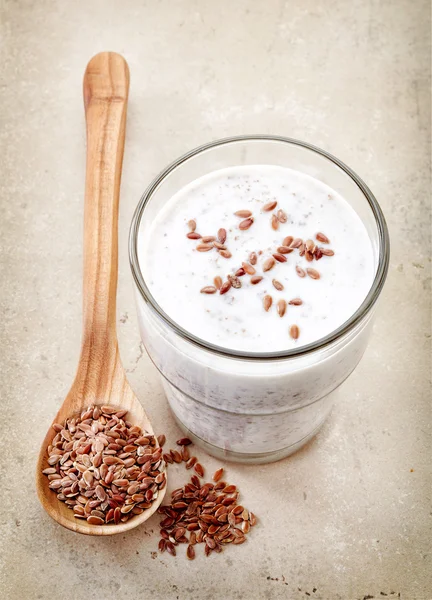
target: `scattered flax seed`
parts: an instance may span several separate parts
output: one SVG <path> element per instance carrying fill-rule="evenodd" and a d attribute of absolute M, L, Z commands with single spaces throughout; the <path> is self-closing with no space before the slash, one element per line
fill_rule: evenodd
<path fill-rule="evenodd" d="M 280 223 L 286 223 L 288 218 L 286 213 L 281 209 L 280 208 L 277 212 L 277 218 Z"/>
<path fill-rule="evenodd" d="M 217 483 L 218 482 L 219 482 L 223 474 L 224 470 L 222 467 L 215 471 L 215 472 L 213 476 L 213 481 Z"/>
<path fill-rule="evenodd" d="M 296 238 L 291 242 L 290 247 L 293 248 L 299 248 L 302 244 L 303 242 L 301 238 Z"/>
<path fill-rule="evenodd" d="M 177 450 L 171 449 L 170 452 L 172 458 L 174 462 L 179 464 L 180 462 L 181 464 L 182 460 L 180 453 Z"/>
<path fill-rule="evenodd" d="M 231 258 L 232 255 L 230 251 L 225 249 L 226 250 L 221 249 L 223 250 L 219 250 L 219 254 L 226 259 Z"/>
<path fill-rule="evenodd" d="M 222 295 L 228 292 L 232 285 L 230 281 L 229 280 L 224 283 L 223 284 L 218 292 Z"/>
<path fill-rule="evenodd" d="M 275 209 L 277 205 L 277 201 L 272 201 L 265 204 L 262 209 L 263 211 L 268 212 L 274 210 L 274 207 Z"/>
<path fill-rule="evenodd" d="M 299 298 L 295 298 L 289 301 L 289 305 L 299 306 L 303 304 L 303 301 Z"/>
<path fill-rule="evenodd" d="M 299 246 L 298 251 L 299 249 L 299 255 L 300 257 L 304 256 L 304 255 L 306 251 L 306 249 L 304 243 L 303 243 Z"/>
<path fill-rule="evenodd" d="M 307 268 L 306 271 L 310 278 L 315 279 L 315 280 L 320 279 L 320 273 L 316 270 L 312 268 Z"/>
<path fill-rule="evenodd" d="M 180 446 L 187 446 L 191 444 L 192 444 L 192 442 L 189 438 L 185 437 L 176 441 L 176 444 Z"/>
<path fill-rule="evenodd" d="M 196 463 L 194 466 L 194 469 L 198 476 L 202 478 L 203 476 L 204 478 L 204 469 L 200 463 Z"/>
<path fill-rule="evenodd" d="M 247 210 L 240 210 L 236 212 L 235 211 L 235 216 L 245 219 L 246 218 L 251 217 L 252 213 L 251 211 Z"/>
<path fill-rule="evenodd" d="M 323 255 L 328 256 L 334 256 L 334 251 L 330 249 L 321 248 L 321 251 Z"/>
<path fill-rule="evenodd" d="M 255 285 L 259 283 L 263 280 L 263 277 L 261 276 L 255 275 L 253 276 L 252 276 L 250 280 L 251 284 Z"/>
<path fill-rule="evenodd" d="M 269 295 L 265 295 L 263 299 L 263 304 L 265 311 L 267 311 L 268 312 L 272 304 L 273 300 L 271 296 Z"/>
<path fill-rule="evenodd" d="M 236 276 L 239 277 L 243 276 L 245 275 L 245 271 L 242 267 L 238 269 L 235 273 Z"/>
<path fill-rule="evenodd" d="M 218 240 L 221 244 L 225 244 L 225 242 L 227 238 L 227 233 L 226 229 L 222 228 L 221 227 L 218 231 L 217 238 L 218 236 Z"/>
<path fill-rule="evenodd" d="M 314 256 L 312 252 L 308 250 L 306 250 L 305 255 L 305 257 L 308 262 L 312 262 Z"/>
<path fill-rule="evenodd" d="M 206 252 L 212 249 L 213 247 L 212 245 L 208 244 L 200 243 L 202 244 L 198 244 L 196 248 L 198 252 Z"/>
<path fill-rule="evenodd" d="M 287 259 L 283 254 L 279 253 L 274 253 L 273 256 L 277 261 L 283 263 L 283 262 L 287 262 Z"/>
<path fill-rule="evenodd" d="M 233 275 L 227 275 L 229 281 L 230 281 L 233 288 L 238 289 L 242 287 L 241 281 L 240 280 L 237 276 Z"/>
<path fill-rule="evenodd" d="M 314 256 L 316 260 L 320 260 L 322 258 L 323 254 L 321 248 L 317 247 L 315 247 Z"/>
<path fill-rule="evenodd" d="M 222 467 L 213 474 L 213 482 L 202 483 L 196 475 L 192 476 L 189 483 L 172 491 L 170 504 L 159 507 L 158 511 L 162 518 L 160 525 L 160 531 L 161 539 L 158 547 L 160 552 L 167 552 L 175 556 L 177 547 L 181 544 L 186 544 L 186 555 L 189 560 L 193 560 L 196 555 L 196 546 L 204 543 L 204 552 L 207 557 L 213 552 L 220 553 L 227 544 L 239 545 L 246 541 L 246 536 L 257 522 L 255 515 L 241 505 L 237 505 L 239 492 L 236 486 L 220 480 L 224 471 Z"/>
<path fill-rule="evenodd" d="M 171 455 L 167 453 L 162 455 L 165 462 L 169 464 L 173 464 L 174 460 L 173 462 Z"/>
<path fill-rule="evenodd" d="M 158 436 L 157 439 L 159 446 L 161 447 L 165 444 L 166 440 L 166 436 L 163 434 L 162 434 Z"/>
<path fill-rule="evenodd" d="M 55 435 L 48 449 L 47 463 L 51 466 L 42 472 L 49 477 L 49 486 L 56 494 L 58 499 L 72 509 L 74 518 L 87 520 L 89 524 L 96 526 L 127 521 L 134 516 L 144 512 L 158 496 L 159 491 L 166 486 L 165 462 L 162 455 L 162 447 L 158 446 L 166 441 L 164 436 L 156 437 L 131 424 L 127 418 L 127 411 L 111 406 L 91 406 L 82 411 L 80 415 L 67 419 L 64 424 L 53 423 Z"/>
<path fill-rule="evenodd" d="M 216 276 L 214 279 L 214 283 L 217 290 L 220 290 L 221 287 L 223 282 L 221 277 L 220 276 Z"/>
<path fill-rule="evenodd" d="M 249 261 L 251 265 L 256 265 L 257 263 L 257 254 L 254 252 L 252 252 L 249 256 Z"/>
<path fill-rule="evenodd" d="M 215 286 L 204 286 L 200 291 L 200 293 L 208 294 L 212 294 L 216 293 L 217 289 Z"/>
<path fill-rule="evenodd" d="M 254 219 L 252 218 L 247 218 L 240 222 L 239 227 L 240 230 L 246 230 L 250 228 L 254 221 Z"/>
<path fill-rule="evenodd" d="M 282 243 L 283 246 L 289 247 L 293 241 L 294 238 L 292 236 L 289 236 L 285 237 Z"/>
<path fill-rule="evenodd" d="M 208 243 L 213 242 L 216 240 L 215 236 L 203 236 L 202 238 L 202 242 L 204 243 Z"/>
<path fill-rule="evenodd" d="M 202 237 L 199 233 L 192 231 L 194 232 L 189 232 L 186 236 L 187 238 L 195 240 L 200 239 Z"/>
<path fill-rule="evenodd" d="M 183 446 L 181 452 L 182 461 L 187 463 L 190 458 L 190 454 L 187 446 Z"/>
<path fill-rule="evenodd" d="M 270 270 L 274 267 L 275 263 L 275 259 L 272 257 L 269 258 L 264 261 L 263 266 L 263 271 L 266 272 Z"/>
<path fill-rule="evenodd" d="M 273 229 L 274 230 L 278 230 L 279 226 L 279 221 L 276 215 L 274 213 L 271 218 L 271 226 Z"/>
<path fill-rule="evenodd" d="M 284 299 L 280 299 L 277 304 L 277 311 L 279 316 L 282 317 L 285 315 L 287 307 L 287 303 Z"/>
<path fill-rule="evenodd" d="M 275 279 L 274 280 L 273 278 L 272 283 L 276 290 L 281 291 L 285 288 L 284 287 L 282 283 Z"/>
<path fill-rule="evenodd" d="M 305 245 L 306 249 L 312 253 L 314 253 L 313 252 L 315 248 L 315 244 L 312 239 L 308 239 L 307 241 L 306 239 Z"/>
<path fill-rule="evenodd" d="M 293 252 L 293 248 L 290 248 L 286 246 L 279 246 L 277 249 L 278 253 L 283 254 L 288 254 Z"/>
<path fill-rule="evenodd" d="M 216 249 L 221 250 L 227 250 L 226 245 L 223 244 L 217 241 L 214 241 L 213 244 Z"/>
<path fill-rule="evenodd" d="M 187 224 L 191 232 L 195 232 L 196 228 L 196 222 L 194 219 L 190 219 Z"/>
<path fill-rule="evenodd" d="M 289 329 L 289 332 L 292 339 L 297 340 L 299 337 L 300 331 L 298 326 L 296 325 L 291 325 Z"/>
<path fill-rule="evenodd" d="M 196 464 L 197 460 L 198 459 L 194 456 L 193 456 L 187 461 L 186 468 L 186 469 L 190 469 Z"/>
<path fill-rule="evenodd" d="M 245 262 L 243 262 L 242 265 L 242 267 L 246 274 L 253 275 L 256 273 L 256 269 L 252 266 L 249 264 Z"/>
<path fill-rule="evenodd" d="M 301 266 L 296 266 L 296 271 L 299 277 L 303 278 L 307 275 L 306 274 L 305 270 L 300 267 Z"/>
<path fill-rule="evenodd" d="M 316 238 L 319 242 L 327 244 L 331 243 L 330 242 L 329 238 L 324 234 L 320 232 L 316 234 Z"/>

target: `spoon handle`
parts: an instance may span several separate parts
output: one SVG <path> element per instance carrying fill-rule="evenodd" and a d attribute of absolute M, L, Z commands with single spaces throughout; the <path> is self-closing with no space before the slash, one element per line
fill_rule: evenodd
<path fill-rule="evenodd" d="M 83 85 L 87 138 L 87 159 L 85 194 L 84 227 L 83 332 L 81 364 L 97 378 L 103 368 L 114 362 L 117 353 L 116 318 L 116 299 L 118 264 L 118 210 L 122 163 L 124 150 L 126 117 L 129 86 L 129 68 L 123 57 L 116 53 L 104 52 L 92 57 L 86 69 Z"/>

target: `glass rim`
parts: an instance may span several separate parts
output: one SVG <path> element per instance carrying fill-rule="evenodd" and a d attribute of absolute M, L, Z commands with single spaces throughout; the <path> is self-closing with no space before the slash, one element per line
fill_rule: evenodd
<path fill-rule="evenodd" d="M 135 284 L 144 300 L 166 324 L 185 340 L 207 351 L 230 358 L 255 361 L 288 359 L 303 356 L 328 347 L 353 330 L 356 326 L 370 311 L 379 297 L 385 282 L 389 266 L 390 246 L 388 230 L 384 215 L 375 197 L 360 177 L 340 160 L 323 150 L 306 142 L 282 136 L 254 134 L 229 137 L 213 141 L 200 146 L 184 154 L 170 164 L 155 177 L 143 194 L 134 212 L 129 233 L 129 260 Z M 376 221 L 379 241 L 379 254 L 378 265 L 374 280 L 368 293 L 355 313 L 339 327 L 326 336 L 299 348 L 274 352 L 249 352 L 231 349 L 208 342 L 192 334 L 172 320 L 169 316 L 155 300 L 146 284 L 140 268 L 137 249 L 138 235 L 144 210 L 148 202 L 159 186 L 170 173 L 195 156 L 215 147 L 244 142 L 253 142 L 255 141 L 273 141 L 298 146 L 316 153 L 331 162 L 345 172 L 358 187 L 368 202 Z"/>

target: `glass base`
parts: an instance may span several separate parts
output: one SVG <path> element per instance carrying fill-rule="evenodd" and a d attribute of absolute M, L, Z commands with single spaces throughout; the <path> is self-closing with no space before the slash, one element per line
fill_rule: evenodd
<path fill-rule="evenodd" d="M 282 449 L 266 453 L 243 453 L 235 452 L 221 448 L 209 443 L 197 436 L 184 425 L 178 418 L 173 411 L 171 411 L 177 424 L 184 434 L 191 439 L 193 443 L 203 448 L 209 454 L 221 460 L 246 464 L 263 464 L 275 462 L 287 457 L 294 453 L 309 442 L 318 432 L 324 423 L 327 417 L 322 420 L 316 428 L 300 440 L 293 444 Z"/>

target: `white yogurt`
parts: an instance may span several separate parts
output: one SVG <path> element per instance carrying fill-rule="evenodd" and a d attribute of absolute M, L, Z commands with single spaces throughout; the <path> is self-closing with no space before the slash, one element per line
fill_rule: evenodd
<path fill-rule="evenodd" d="M 158 214 L 144 237 L 140 237 L 138 250 L 142 272 L 149 288 L 156 301 L 174 322 L 204 341 L 229 349 L 256 352 L 283 351 L 316 341 L 338 328 L 358 309 L 372 285 L 375 269 L 372 245 L 363 223 L 349 204 L 336 192 L 321 182 L 303 173 L 278 166 L 254 165 L 219 170 L 198 179 L 177 192 Z M 276 252 L 286 236 L 312 240 L 320 247 L 333 250 L 335 255 L 308 262 L 296 249 L 286 256 L 288 262 L 278 263 L 269 271 L 263 272 L 264 262 Z M 254 286 L 249 275 L 241 276 L 241 289 L 231 288 L 225 295 L 199 293 L 202 288 L 213 284 L 214 277 L 219 276 L 225 281 L 228 274 L 234 274 L 252 252 L 260 253 L 255 273 L 264 279 Z M 196 249 L 201 240 L 187 239 L 189 219 L 196 220 L 196 231 L 203 236 L 216 236 L 220 227 L 227 230 L 227 238 L 225 244 L 232 256 L 228 259 L 221 256 L 215 248 L 208 252 L 201 252 Z M 248 230 L 238 229 L 242 219 L 233 214 L 240 210 L 250 210 L 255 221 Z M 283 317 L 278 316 L 277 303 L 281 299 L 288 301 L 299 297 L 302 301 L 301 306 L 289 305 Z M 275 230 L 271 227 L 271 218 L 281 208 L 289 218 Z M 319 272 L 320 279 L 298 276 L 296 266 L 306 269 L 313 268 Z M 293 323 L 299 327 L 300 333 L 298 340 L 293 340 L 288 331 Z M 263 307 L 263 297 L 272 296 L 272 306 L 267 313 Z M 331 241 L 325 245 L 315 239 L 318 232 L 324 233 Z M 262 209 L 269 201 L 277 201 L 277 207 L 268 213 Z M 283 292 L 275 289 L 272 279 L 278 280 L 284 287 Z"/>

